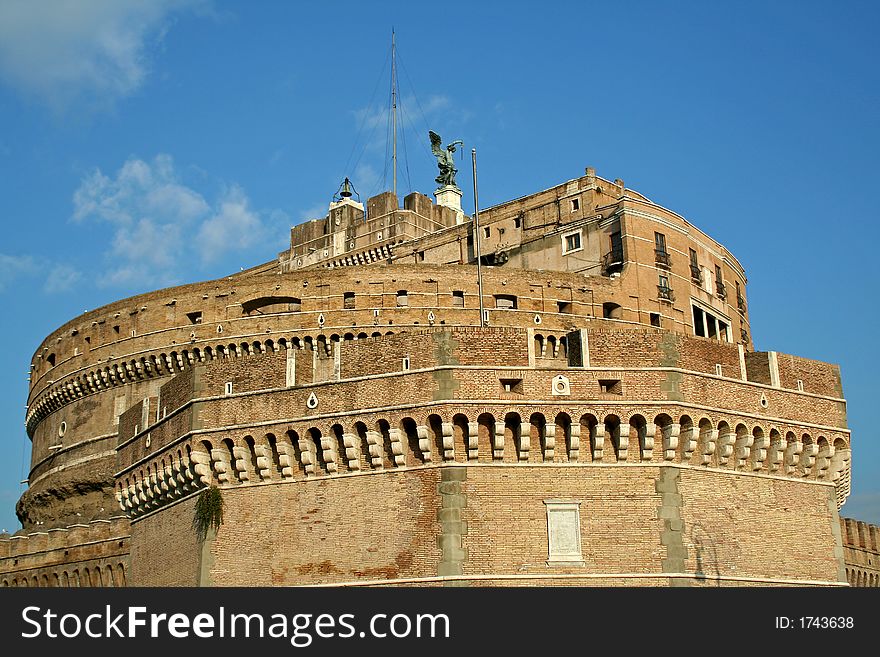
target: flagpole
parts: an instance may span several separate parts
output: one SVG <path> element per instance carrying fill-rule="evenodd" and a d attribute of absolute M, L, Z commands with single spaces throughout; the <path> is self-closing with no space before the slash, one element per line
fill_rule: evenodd
<path fill-rule="evenodd" d="M 481 267 L 481 256 L 479 215 L 478 204 L 477 181 L 476 154 L 475 147 L 472 151 L 472 162 L 474 197 L 474 228 L 477 270 L 480 318 L 480 327 L 485 326 L 485 314 L 483 302 L 483 291 Z"/>

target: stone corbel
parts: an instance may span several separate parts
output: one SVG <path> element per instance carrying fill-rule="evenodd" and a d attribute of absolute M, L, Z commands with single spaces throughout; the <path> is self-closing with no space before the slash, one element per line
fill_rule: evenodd
<path fill-rule="evenodd" d="M 247 465 L 250 455 L 249 449 L 245 447 L 235 446 L 233 448 L 233 467 L 239 480 L 246 483 L 250 479 Z"/>
<path fill-rule="evenodd" d="M 569 444 L 569 461 L 573 462 L 577 462 L 579 459 L 580 443 L 581 427 L 579 423 L 572 423 L 569 427 L 569 433 L 570 437 Z"/>
<path fill-rule="evenodd" d="M 788 442 L 784 455 L 783 463 L 784 467 L 784 474 L 789 475 L 794 473 L 799 463 L 803 449 L 803 444 L 797 440 L 793 440 Z"/>
<path fill-rule="evenodd" d="M 395 465 L 399 467 L 405 465 L 405 461 L 403 439 L 401 431 L 397 427 L 389 428 L 389 436 L 391 444 L 391 449 Z"/>
<path fill-rule="evenodd" d="M 254 452 L 256 459 L 256 466 L 257 474 L 261 480 L 268 480 L 271 476 L 271 452 L 268 445 L 260 444 L 254 446 Z"/>
<path fill-rule="evenodd" d="M 736 436 L 734 432 L 728 430 L 723 433 L 719 433 L 717 441 L 718 457 L 719 465 L 723 466 L 727 464 L 733 452 L 733 448 Z"/>
<path fill-rule="evenodd" d="M 210 486 L 211 482 L 211 459 L 210 455 L 202 451 L 191 451 L 190 460 L 193 464 L 193 471 L 203 486 Z"/>
<path fill-rule="evenodd" d="M 556 424 L 550 423 L 545 425 L 544 430 L 544 453 L 543 457 L 544 461 L 551 462 L 554 460 L 555 450 L 555 444 Z"/>
<path fill-rule="evenodd" d="M 604 425 L 600 423 L 593 428 L 591 444 L 592 452 L 592 460 L 595 462 L 601 462 L 604 457 L 604 444 L 606 433 Z"/>
<path fill-rule="evenodd" d="M 451 423 L 441 423 L 441 441 L 443 452 L 443 461 L 449 461 L 455 459 L 453 438 L 454 434 L 454 425 Z M 467 454 L 461 456 L 466 460 L 467 458 Z"/>
<path fill-rule="evenodd" d="M 418 445 L 421 452 L 423 460 L 427 463 L 431 463 L 432 459 L 431 447 L 428 427 L 424 426 L 417 426 Z"/>
<path fill-rule="evenodd" d="M 371 460 L 372 468 L 379 469 L 383 468 L 382 447 L 382 435 L 376 431 L 367 431 L 367 435 L 368 449 Z"/>
<path fill-rule="evenodd" d="M 679 444 L 681 445 L 682 455 L 682 463 L 686 463 L 690 461 L 693 453 L 696 448 L 697 444 L 698 429 L 693 426 L 679 429 Z"/>
<path fill-rule="evenodd" d="M 289 479 L 293 478 L 294 472 L 294 466 L 296 459 L 294 446 L 290 443 L 278 441 L 276 444 L 276 449 L 278 453 L 278 464 L 281 471 L 281 475 L 283 479 Z"/>
<path fill-rule="evenodd" d="M 734 445 L 735 450 L 736 466 L 737 469 L 743 468 L 749 459 L 752 446 L 754 442 L 754 436 L 750 434 L 748 434 L 736 438 Z"/>
<path fill-rule="evenodd" d="M 630 425 L 627 423 L 621 423 L 618 428 L 618 462 L 626 462 L 628 458 L 628 451 L 630 440 Z"/>
<path fill-rule="evenodd" d="M 519 431 L 519 440 L 514 440 L 514 446 L 519 442 L 519 446 L 518 459 L 522 461 L 529 461 L 530 443 L 530 433 L 531 425 L 527 424 L 520 424 L 514 431 Z"/>
<path fill-rule="evenodd" d="M 336 455 L 336 439 L 334 435 L 321 436 L 321 441 L 322 456 L 327 469 L 328 473 L 334 473 L 338 471 Z"/>
<path fill-rule="evenodd" d="M 493 460 L 502 460 L 504 452 L 505 430 L 504 423 L 500 422 L 495 422 L 494 428 L 495 438 L 493 448 Z"/>
<path fill-rule="evenodd" d="M 345 451 L 345 456 L 349 469 L 354 471 L 360 470 L 360 466 L 359 453 L 357 448 L 358 442 L 358 436 L 350 433 L 343 433 L 343 444 Z"/>
<path fill-rule="evenodd" d="M 467 460 L 477 460 L 478 456 L 478 446 L 479 424 L 478 422 L 468 422 L 468 434 L 466 438 L 467 456 Z"/>
<path fill-rule="evenodd" d="M 716 452 L 719 435 L 719 431 L 716 429 L 711 429 L 703 433 L 704 441 L 701 454 L 701 465 L 705 466 L 710 465 L 713 454 Z"/>
<path fill-rule="evenodd" d="M 777 472 L 782 464 L 784 454 L 787 447 L 787 441 L 781 435 L 778 440 L 770 445 L 767 462 L 768 464 L 768 470 L 771 472 Z"/>

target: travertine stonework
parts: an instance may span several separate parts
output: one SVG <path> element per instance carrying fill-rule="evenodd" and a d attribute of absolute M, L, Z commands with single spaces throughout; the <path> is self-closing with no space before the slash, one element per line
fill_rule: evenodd
<path fill-rule="evenodd" d="M 4 585 L 639 585 L 876 585 L 876 527 L 861 544 L 837 512 L 850 491 L 850 438 L 838 366 L 789 355 L 752 350 L 744 271 L 731 252 L 675 213 L 587 168 L 585 176 L 480 212 L 479 227 L 421 194 L 375 196 L 362 205 L 347 198 L 331 204 L 327 217 L 292 228 L 291 246 L 275 260 L 222 279 L 165 289 L 125 299 L 75 318 L 48 336 L 33 356 L 26 425 L 33 444 L 29 487 L 17 505 L 24 530 L 0 542 L 0 570 Z M 201 542 L 192 528 L 195 497 L 211 484 L 222 489 L 225 522 Z M 481 256 L 482 298 L 475 264 Z M 550 553 L 550 531 L 561 548 Z"/>

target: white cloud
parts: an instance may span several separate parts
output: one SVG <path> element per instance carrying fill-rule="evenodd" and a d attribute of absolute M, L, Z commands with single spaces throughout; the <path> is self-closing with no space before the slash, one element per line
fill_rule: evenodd
<path fill-rule="evenodd" d="M 230 251 L 237 249 L 246 249 L 260 242 L 266 236 L 260 217 L 250 209 L 248 199 L 240 187 L 234 186 L 227 190 L 213 215 L 201 225 L 198 235 L 198 239 L 202 260 L 206 262 L 213 262 Z"/>
<path fill-rule="evenodd" d="M 82 273 L 68 264 L 57 264 L 51 268 L 43 287 L 43 291 L 49 294 L 55 294 L 65 292 L 73 288 L 82 278 Z"/>
<path fill-rule="evenodd" d="M 31 274 L 37 270 L 37 263 L 33 257 L 26 255 L 15 256 L 0 253 L 0 292 L 15 279 L 22 275 L 26 275 Z"/>
<path fill-rule="evenodd" d="M 168 29 L 172 16 L 181 11 L 206 6 L 204 0 L 5 0 L 0 6 L 0 79 L 27 95 L 34 96 L 60 110 L 81 96 L 102 104 L 129 95 L 141 85 L 149 72 L 149 47 L 160 41 Z"/>
<path fill-rule="evenodd" d="M 170 155 L 160 154 L 151 161 L 130 158 L 113 177 L 96 170 L 84 178 L 73 196 L 73 221 L 79 223 L 92 221 L 112 225 L 113 234 L 105 252 L 107 264 L 99 284 L 106 286 L 172 285 L 198 276 L 193 267 L 214 263 L 231 253 L 266 244 L 275 248 L 276 237 L 287 238 L 287 215 L 278 210 L 263 212 L 252 209 L 245 191 L 238 185 L 230 185 L 215 203 L 210 203 L 201 193 L 181 182 Z"/>

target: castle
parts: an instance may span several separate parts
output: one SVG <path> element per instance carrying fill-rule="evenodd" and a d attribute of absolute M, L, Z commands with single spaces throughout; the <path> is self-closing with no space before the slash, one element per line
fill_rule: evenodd
<path fill-rule="evenodd" d="M 78 316 L 46 337 L 32 358 L 26 426 L 33 445 L 28 488 L 17 505 L 23 530 L 0 540 L 0 575 L 4 586 L 524 585 L 631 586 L 874 585 L 878 584 L 878 528 L 838 516 L 850 489 L 850 437 L 838 366 L 777 352 L 754 352 L 749 321 L 745 271 L 728 249 L 672 211 L 588 168 L 584 176 L 466 217 L 447 196 L 381 194 L 361 203 L 344 193 L 331 203 L 327 216 L 292 228 L 290 247 L 272 261 L 223 278 L 140 294 Z M 216 485 L 223 501 L 223 523 L 201 535 L 192 527 L 198 498 Z"/>

